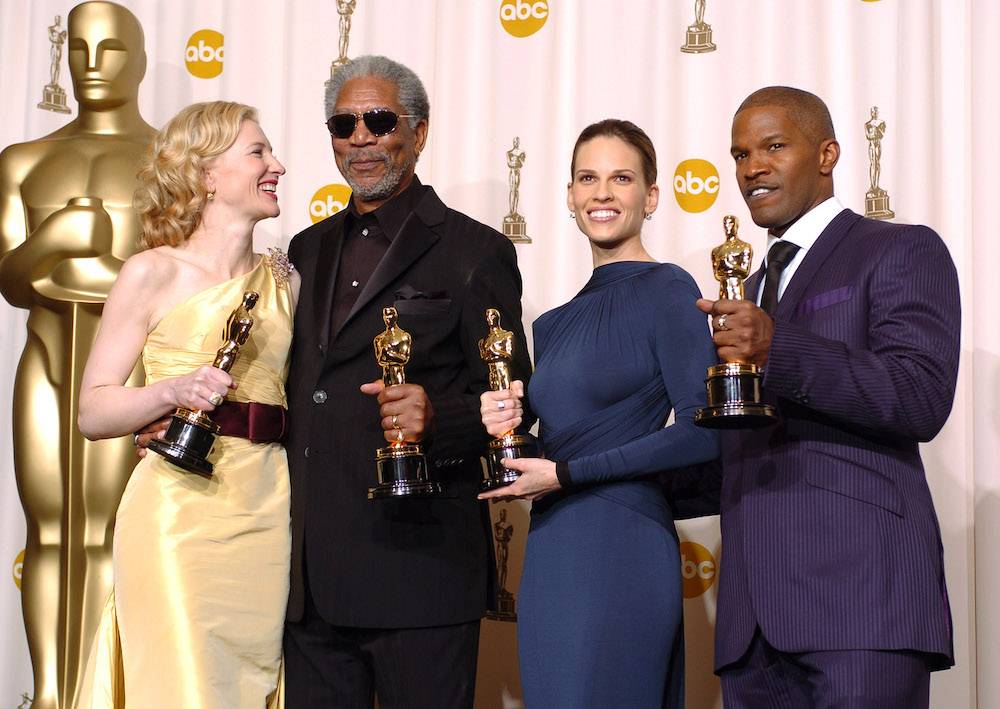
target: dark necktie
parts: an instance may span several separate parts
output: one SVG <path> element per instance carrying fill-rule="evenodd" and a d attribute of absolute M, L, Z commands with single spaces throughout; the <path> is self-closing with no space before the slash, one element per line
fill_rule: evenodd
<path fill-rule="evenodd" d="M 778 288 L 782 272 L 794 257 L 799 247 L 792 243 L 779 240 L 773 244 L 768 253 L 765 279 L 760 303 L 760 307 L 769 315 L 773 316 L 778 300 Z"/>

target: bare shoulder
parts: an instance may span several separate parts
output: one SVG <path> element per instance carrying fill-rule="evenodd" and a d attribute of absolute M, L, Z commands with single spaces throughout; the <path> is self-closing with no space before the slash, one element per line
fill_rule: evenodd
<path fill-rule="evenodd" d="M 160 290 L 176 278 L 181 264 L 178 259 L 172 256 L 162 247 L 140 251 L 126 260 L 120 272 L 118 282 L 138 291 L 155 290 Z"/>

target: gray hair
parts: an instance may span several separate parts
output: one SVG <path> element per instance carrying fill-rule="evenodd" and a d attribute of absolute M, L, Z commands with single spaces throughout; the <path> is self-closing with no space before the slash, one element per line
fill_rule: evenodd
<path fill-rule="evenodd" d="M 326 82 L 325 97 L 325 120 L 332 116 L 341 90 L 347 81 L 358 78 L 372 76 L 387 80 L 397 87 L 399 101 L 405 112 L 411 116 L 408 120 L 411 128 L 415 128 L 419 122 L 429 120 L 429 100 L 425 89 L 417 74 L 407 67 L 384 56 L 374 55 L 365 55 L 352 60 L 348 64 L 336 70 L 330 80 Z"/>

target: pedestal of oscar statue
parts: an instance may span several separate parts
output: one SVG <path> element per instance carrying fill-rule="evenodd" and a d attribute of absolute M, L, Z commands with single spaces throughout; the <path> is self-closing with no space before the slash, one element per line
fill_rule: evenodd
<path fill-rule="evenodd" d="M 526 223 L 523 217 L 517 214 L 505 216 L 503 220 L 503 234 L 514 243 L 531 243 L 532 239 L 526 235 Z"/>
<path fill-rule="evenodd" d="M 893 218 L 895 214 L 890 208 L 888 193 L 881 189 L 876 192 L 869 191 L 866 195 L 865 206 L 865 216 L 869 218 L 880 220 L 885 220 Z"/>
<path fill-rule="evenodd" d="M 56 112 L 68 114 L 72 112 L 67 105 L 67 95 L 64 89 L 57 85 L 48 84 L 43 89 L 43 101 L 36 105 L 39 108 Z"/>
<path fill-rule="evenodd" d="M 686 43 L 681 47 L 681 51 L 687 53 L 702 53 L 714 51 L 717 47 L 712 41 L 712 31 L 711 26 L 707 24 L 689 26 L 686 31 Z"/>

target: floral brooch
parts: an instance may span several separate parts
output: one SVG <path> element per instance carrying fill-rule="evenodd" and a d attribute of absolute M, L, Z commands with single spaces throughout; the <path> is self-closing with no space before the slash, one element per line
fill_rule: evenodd
<path fill-rule="evenodd" d="M 276 247 L 268 247 L 266 258 L 276 284 L 280 287 L 285 286 L 289 281 L 290 274 L 294 269 L 294 265 L 289 261 L 287 253 Z"/>

